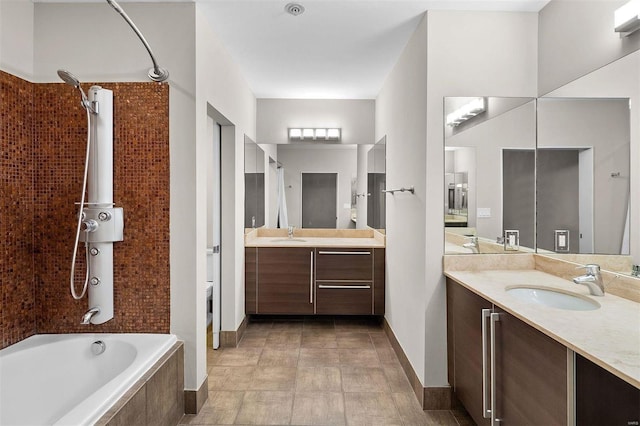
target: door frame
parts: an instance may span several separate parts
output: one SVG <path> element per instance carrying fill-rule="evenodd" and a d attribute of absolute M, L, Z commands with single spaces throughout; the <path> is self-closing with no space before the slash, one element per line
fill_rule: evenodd
<path fill-rule="evenodd" d="M 340 206 L 339 207 L 340 194 L 339 190 L 340 186 L 340 173 L 336 171 L 300 171 L 300 192 L 299 197 L 300 201 L 299 222 L 301 228 L 304 228 L 303 215 L 303 183 L 302 176 L 305 174 L 332 174 L 336 175 L 336 200 L 335 223 L 335 228 L 332 229 L 338 229 L 339 212 Z"/>

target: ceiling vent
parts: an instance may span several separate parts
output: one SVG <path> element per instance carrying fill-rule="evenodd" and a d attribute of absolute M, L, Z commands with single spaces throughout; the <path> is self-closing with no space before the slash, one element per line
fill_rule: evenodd
<path fill-rule="evenodd" d="M 285 6 L 285 11 L 290 14 L 294 16 L 296 16 L 300 15 L 304 13 L 305 9 L 301 4 L 295 3 L 290 3 Z"/>

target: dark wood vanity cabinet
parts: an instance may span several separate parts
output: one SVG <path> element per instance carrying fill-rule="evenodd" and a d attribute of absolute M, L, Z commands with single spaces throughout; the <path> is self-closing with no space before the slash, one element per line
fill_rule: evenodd
<path fill-rule="evenodd" d="M 246 247 L 245 252 L 245 309 L 247 314 L 350 315 L 384 315 L 384 248 L 330 248 Z"/>
<path fill-rule="evenodd" d="M 491 424 L 490 419 L 483 416 L 484 410 L 491 408 L 491 394 L 495 395 L 494 407 L 497 419 L 504 425 L 542 425 L 565 424 L 567 419 L 567 348 L 510 314 L 494 306 L 489 302 L 452 280 L 447 278 L 448 357 L 449 379 L 455 395 L 464 406 L 477 424 Z M 484 337 L 485 363 L 483 369 L 483 321 L 485 329 Z M 496 367 L 494 373 L 495 377 L 492 384 L 491 365 Z M 494 342 L 493 363 L 491 351 L 491 338 Z M 483 409 L 483 385 L 485 404 Z"/>

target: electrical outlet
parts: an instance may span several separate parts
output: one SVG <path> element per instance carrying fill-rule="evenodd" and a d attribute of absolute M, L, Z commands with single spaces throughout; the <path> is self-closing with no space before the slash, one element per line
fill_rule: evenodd
<path fill-rule="evenodd" d="M 569 240 L 570 238 L 570 230 L 555 230 L 554 243 L 554 252 L 569 252 L 570 248 Z"/>
<path fill-rule="evenodd" d="M 519 230 L 504 230 L 504 251 L 519 251 Z"/>

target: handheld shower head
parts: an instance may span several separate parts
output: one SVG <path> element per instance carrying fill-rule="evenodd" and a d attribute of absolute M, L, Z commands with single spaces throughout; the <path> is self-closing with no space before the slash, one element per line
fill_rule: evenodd
<path fill-rule="evenodd" d="M 90 102 L 87 97 L 83 89 L 81 88 L 79 79 L 67 70 L 59 69 L 57 72 L 58 76 L 67 84 L 79 90 L 81 94 L 81 105 L 88 110 L 91 114 L 98 114 L 98 109 L 97 102 Z"/>
<path fill-rule="evenodd" d="M 72 86 L 76 88 L 80 88 L 80 83 L 77 77 L 76 77 L 71 73 L 69 71 L 61 69 L 57 71 L 58 76 L 67 84 Z"/>

